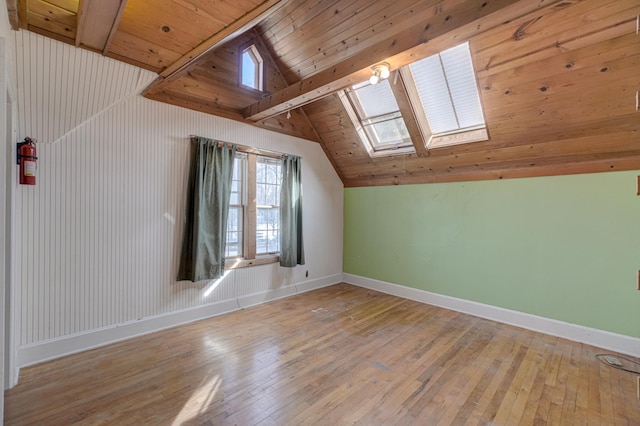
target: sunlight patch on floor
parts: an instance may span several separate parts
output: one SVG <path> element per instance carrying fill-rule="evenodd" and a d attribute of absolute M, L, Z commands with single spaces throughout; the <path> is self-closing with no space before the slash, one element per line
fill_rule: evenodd
<path fill-rule="evenodd" d="M 173 421 L 172 425 L 176 426 L 181 425 L 190 420 L 199 418 L 207 409 L 212 402 L 220 386 L 222 381 L 218 375 L 215 375 L 209 380 L 205 382 L 193 393 L 180 412 Z"/>

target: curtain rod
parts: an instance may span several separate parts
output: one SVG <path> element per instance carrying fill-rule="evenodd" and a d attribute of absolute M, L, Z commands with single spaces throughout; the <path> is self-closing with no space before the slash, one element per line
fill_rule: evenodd
<path fill-rule="evenodd" d="M 236 145 L 237 151 L 242 152 L 246 152 L 250 153 L 261 154 L 267 156 L 280 158 L 287 155 L 294 155 L 292 154 L 287 154 L 280 152 L 258 148 L 240 144 L 212 139 L 214 141 L 218 142 L 218 144 L 222 144 L 227 143 Z M 202 137 L 192 134 L 188 136 L 190 141 L 193 138 Z M 302 156 L 295 155 L 301 159 L 303 159 Z M 203 137 L 203 138 L 210 139 L 212 138 Z"/>

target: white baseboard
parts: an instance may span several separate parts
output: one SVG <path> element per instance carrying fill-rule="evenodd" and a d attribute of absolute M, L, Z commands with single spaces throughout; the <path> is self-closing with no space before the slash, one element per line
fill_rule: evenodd
<path fill-rule="evenodd" d="M 360 276 L 344 273 L 343 282 L 404 298 L 452 310 L 543 333 L 633 356 L 640 357 L 640 338 L 623 335 L 579 325 L 520 312 L 477 302 L 452 297 Z"/>
<path fill-rule="evenodd" d="M 298 283 L 281 288 L 205 305 L 147 318 L 131 322 L 61 337 L 33 344 L 17 347 L 16 364 L 18 368 L 35 364 L 135 337 L 219 315 L 273 300 L 339 283 L 342 279 L 342 274 L 336 274 L 330 276 Z"/>

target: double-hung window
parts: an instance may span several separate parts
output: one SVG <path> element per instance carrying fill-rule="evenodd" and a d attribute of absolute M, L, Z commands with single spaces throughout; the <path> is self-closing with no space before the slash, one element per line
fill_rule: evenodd
<path fill-rule="evenodd" d="M 227 267 L 233 268 L 274 262 L 278 260 L 279 246 L 279 239 L 280 219 L 279 215 L 281 180 L 281 163 L 280 159 L 249 152 L 237 154 L 235 159 L 227 229 L 227 240 L 226 247 Z"/>

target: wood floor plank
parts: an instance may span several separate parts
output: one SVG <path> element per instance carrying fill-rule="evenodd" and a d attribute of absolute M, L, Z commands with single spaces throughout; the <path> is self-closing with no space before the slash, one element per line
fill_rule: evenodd
<path fill-rule="evenodd" d="M 594 357 L 605 350 L 345 284 L 340 284 L 99 348 L 23 369 L 19 385 L 5 392 L 5 425 L 59 424 L 214 425 L 373 425 L 386 424 L 501 425 L 640 424 L 640 410 L 635 399 L 635 376 L 604 365 Z"/>

